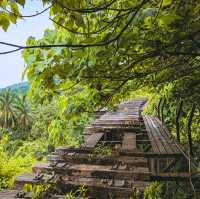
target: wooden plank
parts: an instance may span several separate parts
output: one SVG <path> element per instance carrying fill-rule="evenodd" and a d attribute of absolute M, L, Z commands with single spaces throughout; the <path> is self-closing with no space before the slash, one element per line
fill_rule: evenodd
<path fill-rule="evenodd" d="M 153 117 L 153 120 L 157 123 L 158 129 L 159 127 L 163 136 L 170 145 L 172 150 L 174 150 L 172 151 L 176 153 L 180 152 L 181 153 L 179 149 L 176 144 L 176 141 L 171 137 L 173 136 L 170 136 L 169 132 L 166 132 L 164 127 L 157 117 Z"/>
<path fill-rule="evenodd" d="M 14 184 L 14 188 L 18 190 L 24 189 L 23 188 L 23 186 L 26 184 L 39 184 L 44 183 L 44 179 L 39 180 L 35 180 L 34 177 L 34 175 L 30 173 L 25 173 L 27 174 L 23 174 L 17 177 Z"/>
<path fill-rule="evenodd" d="M 159 150 L 159 146 L 153 134 L 152 135 L 151 127 L 150 129 L 149 124 L 147 120 L 147 116 L 143 116 L 143 118 L 146 128 L 149 139 L 150 140 L 153 151 L 153 152 L 157 153 L 161 153 L 160 148 Z"/>
<path fill-rule="evenodd" d="M 173 153 L 172 149 L 171 151 L 170 145 L 168 145 L 166 140 L 165 140 L 161 134 L 161 133 L 152 119 L 152 117 L 151 116 L 147 116 L 147 119 L 150 125 L 151 129 L 153 135 L 157 141 L 159 148 L 162 154 L 163 153 L 167 153 L 165 154 Z"/>
<path fill-rule="evenodd" d="M 20 199 L 17 197 L 16 196 L 19 191 L 20 190 L 3 190 L 5 191 L 1 191 L 0 194 L 0 199 Z"/>
<path fill-rule="evenodd" d="M 79 177 L 84 177 L 100 178 L 115 179 L 129 179 L 129 180 L 133 179 L 138 180 L 142 180 L 144 181 L 149 180 L 150 174 L 149 169 L 146 167 L 139 167 L 135 168 L 132 170 L 126 170 L 121 168 L 123 167 L 118 167 L 118 169 L 111 169 L 114 167 L 110 165 L 99 165 L 79 164 L 75 164 L 73 165 L 68 165 L 65 167 L 55 167 L 55 169 L 56 173 L 61 175 L 63 176 L 67 175 L 68 176 L 74 176 L 74 178 Z"/>
<path fill-rule="evenodd" d="M 57 147 L 55 150 L 55 155 L 62 155 L 66 153 L 92 153 L 93 149 L 92 148 L 88 148 L 83 146 L 78 148 L 66 147 Z"/>
<path fill-rule="evenodd" d="M 182 157 L 182 154 L 178 153 L 169 153 L 171 154 L 156 152 L 158 153 L 154 152 L 135 152 L 124 150 L 123 150 L 119 151 L 119 153 L 120 155 L 129 156 L 141 157 L 150 158 L 178 158 Z"/>
<path fill-rule="evenodd" d="M 177 149 L 174 145 L 166 134 L 164 130 L 160 124 L 159 125 L 156 119 L 155 121 L 155 117 L 151 116 L 144 116 L 144 120 L 148 135 L 154 152 L 158 152 L 164 154 L 176 154 L 180 153 L 181 154 L 180 150 Z"/>
<path fill-rule="evenodd" d="M 109 126 L 102 126 L 104 125 L 100 126 L 99 125 L 97 126 L 91 126 L 87 127 L 87 130 L 94 133 L 102 133 L 102 131 L 109 130 L 121 130 L 125 129 L 123 130 L 133 131 L 140 132 L 144 130 L 145 129 L 140 129 L 142 128 L 135 126 L 137 127 L 131 126 L 133 127 L 127 126 L 113 126 L 115 125 Z"/>
<path fill-rule="evenodd" d="M 94 178 L 80 177 L 76 179 L 75 178 L 71 176 L 72 177 L 68 176 L 63 176 L 62 178 L 62 182 L 63 180 L 64 184 L 66 184 L 70 182 L 70 184 L 75 185 L 81 185 L 81 183 L 86 186 L 91 186 L 100 187 L 109 188 L 108 184 L 106 184 L 104 180 L 104 183 L 101 178 Z M 140 180 L 136 180 L 132 179 L 134 180 L 130 180 L 125 181 L 128 182 L 126 188 L 130 188 L 135 187 L 140 188 L 140 187 L 142 188 L 148 184 L 149 184 L 148 182 L 138 181 Z M 113 183 L 111 186 L 114 185 Z M 104 179 L 106 179 L 105 177 Z M 136 186 L 133 186 L 134 185 Z"/>
<path fill-rule="evenodd" d="M 133 133 L 126 132 L 128 133 L 124 133 L 124 135 L 122 143 L 122 149 L 127 150 L 135 150 L 137 148 L 136 143 L 136 134 L 132 132 Z"/>
<path fill-rule="evenodd" d="M 69 185 L 75 186 L 79 187 L 83 185 L 87 187 L 86 188 L 94 190 L 101 190 L 102 194 L 103 192 L 107 192 L 118 193 L 123 198 L 131 195 L 128 194 L 131 194 L 133 190 L 132 187 L 136 188 L 139 190 L 143 191 L 145 188 L 145 187 L 149 185 L 149 182 L 137 181 L 127 181 L 127 184 L 129 184 L 129 187 L 122 187 L 114 186 L 114 180 L 113 183 L 108 184 L 109 181 L 103 181 L 102 179 L 88 178 L 83 178 L 85 177 L 75 179 L 71 179 L 68 177 L 62 177 L 62 181 L 66 186 Z"/>
<path fill-rule="evenodd" d="M 174 150 L 173 146 L 169 139 L 164 132 L 163 128 L 161 127 L 163 126 L 159 126 L 157 122 L 156 122 L 154 118 L 156 117 L 151 116 L 150 119 L 151 117 L 151 122 L 154 124 L 155 128 L 158 133 L 159 136 L 162 141 L 167 153 L 177 153 L 180 151 L 178 150 Z"/>
<path fill-rule="evenodd" d="M 98 133 L 94 134 L 91 134 L 93 135 L 89 136 L 85 143 L 81 146 L 91 148 L 95 147 L 102 137 L 103 137 L 104 133 Z"/>
<path fill-rule="evenodd" d="M 189 181 L 190 177 L 193 181 L 198 180 L 199 182 L 200 178 L 200 175 L 190 174 L 186 172 L 176 173 L 169 172 L 167 173 L 159 173 L 155 175 L 153 175 L 151 176 L 151 180 L 162 181 Z"/>
<path fill-rule="evenodd" d="M 165 132 L 171 139 L 176 146 L 182 154 L 182 155 L 185 159 L 189 161 L 189 157 L 188 153 L 184 150 L 183 146 L 182 146 L 173 139 L 170 134 L 169 131 L 164 124 L 163 125 L 159 119 L 157 119 L 158 123 L 160 123 L 160 126 L 161 124 Z M 192 159 L 191 165 L 193 170 L 196 171 L 198 168 L 198 164 Z"/>
<path fill-rule="evenodd" d="M 90 154 L 75 154 L 72 156 L 68 154 L 65 154 L 61 157 L 56 157 L 56 158 L 49 156 L 50 160 L 55 161 L 59 160 L 59 162 L 69 162 L 73 164 L 75 163 L 78 164 L 92 164 L 107 165 L 122 164 L 126 164 L 133 167 L 137 167 L 139 166 L 143 167 L 147 167 L 148 163 L 146 158 L 139 156 L 141 157 L 124 156 L 112 155 L 112 156 L 94 155 L 93 156 Z"/>

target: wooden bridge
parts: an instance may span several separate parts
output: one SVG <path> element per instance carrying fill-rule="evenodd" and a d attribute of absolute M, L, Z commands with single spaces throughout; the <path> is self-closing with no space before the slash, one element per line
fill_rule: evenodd
<path fill-rule="evenodd" d="M 197 173 L 195 164 L 191 162 L 191 172 L 188 172 L 189 164 L 189 157 L 180 144 L 177 143 L 166 128 L 157 117 L 145 115 L 141 114 L 147 99 L 139 99 L 121 103 L 116 112 L 107 112 L 97 118 L 94 123 L 87 127 L 84 132 L 84 138 L 85 142 L 78 148 L 59 147 L 53 153 L 49 155 L 47 163 L 39 163 L 34 166 L 32 174 L 25 174 L 17 178 L 15 184 L 15 190 L 4 191 L 0 193 L 0 199 L 27 198 L 31 198 L 31 193 L 20 192 L 25 184 L 37 184 L 54 183 L 55 187 L 59 188 L 59 192 L 43 197 L 50 198 L 65 199 L 64 194 L 80 187 L 84 185 L 87 189 L 90 198 L 131 198 L 137 198 L 139 193 L 139 198 L 143 198 L 143 193 L 146 187 L 153 181 L 159 181 L 168 182 L 173 181 L 179 183 L 185 182 L 187 189 L 190 183 L 198 183 L 199 177 Z"/>

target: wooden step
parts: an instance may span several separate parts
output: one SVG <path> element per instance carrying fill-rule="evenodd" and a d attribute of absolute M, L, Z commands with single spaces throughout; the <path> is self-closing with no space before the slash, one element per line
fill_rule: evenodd
<path fill-rule="evenodd" d="M 123 155 L 109 155 L 111 156 L 92 154 L 88 152 L 92 150 L 90 148 L 89 151 L 86 149 L 86 153 L 82 153 L 70 152 L 69 153 L 65 152 L 69 149 L 64 149 L 60 151 L 59 150 L 60 155 L 48 155 L 47 158 L 49 162 L 56 163 L 62 162 L 81 163 L 98 164 L 103 165 L 116 164 L 121 162 L 122 163 L 126 163 L 130 165 L 137 166 L 144 166 L 144 167 L 148 165 L 147 159 L 144 158 L 145 154 L 145 153 L 121 150 L 118 152 L 122 154 Z M 127 155 L 131 154 L 130 155 L 130 156 Z M 123 154 L 124 152 L 124 156 Z"/>
<path fill-rule="evenodd" d="M 85 147 L 74 148 L 70 147 L 57 147 L 55 150 L 55 154 L 62 155 L 66 153 L 74 153 L 72 152 L 77 153 L 90 153 L 94 150 L 93 149 Z"/>
<path fill-rule="evenodd" d="M 106 178 L 123 179 L 127 179 L 146 180 L 144 181 L 149 180 L 149 178 L 151 174 L 149 171 L 149 169 L 140 167 L 129 171 L 130 170 L 126 170 L 127 168 L 126 166 L 122 165 L 117 168 L 118 169 L 113 169 L 113 166 L 109 166 L 91 165 L 80 164 L 78 165 L 74 165 L 60 168 L 58 167 L 55 168 L 56 173 L 59 173 L 63 175 L 68 174 L 66 175 L 84 176 L 100 178 Z"/>
<path fill-rule="evenodd" d="M 135 188 L 140 191 L 142 192 L 149 183 L 149 182 L 140 181 L 132 180 L 125 180 L 125 182 L 123 182 L 123 180 L 108 179 L 90 178 L 86 177 L 70 176 L 66 176 L 61 175 L 59 179 L 61 180 L 60 183 L 62 183 L 63 190 L 69 191 L 84 185 L 90 192 L 95 193 L 99 191 L 100 195 L 102 193 L 113 193 L 114 195 L 115 196 L 124 198 L 130 196 L 131 193 L 133 193 L 133 188 Z M 23 175 L 16 183 L 16 188 L 17 190 L 22 189 L 25 184 L 42 184 L 45 182 L 43 181 L 36 181 L 34 180 L 34 176 L 30 175 Z"/>
<path fill-rule="evenodd" d="M 63 187 L 65 186 L 67 190 L 72 190 L 73 188 L 77 188 L 84 185 L 89 191 L 91 196 L 94 194 L 99 194 L 97 195 L 101 197 L 99 198 L 107 198 L 110 193 L 112 193 L 112 195 L 115 199 L 115 197 L 126 198 L 130 198 L 130 197 L 133 193 L 134 188 L 142 192 L 144 191 L 144 190 L 149 184 L 148 182 L 134 181 L 128 186 L 131 188 L 127 188 L 126 185 L 121 187 L 120 186 L 120 185 L 124 185 L 124 183 L 118 181 L 117 183 L 115 180 L 109 180 L 108 178 L 107 182 L 104 180 L 92 178 L 81 178 L 71 179 L 68 177 L 62 177 L 62 182 L 64 186 Z M 102 197 L 102 194 L 104 194 L 104 197 Z"/>
<path fill-rule="evenodd" d="M 19 197 L 16 197 L 16 196 L 19 191 L 20 190 L 4 190 L 6 191 L 1 191 L 0 194 L 0 199 L 19 199 Z"/>
<path fill-rule="evenodd" d="M 27 193 L 17 190 L 4 190 L 6 191 L 1 191 L 0 194 L 0 199 L 22 199 L 22 196 L 25 199 L 32 199 L 32 193 Z M 66 199 L 66 196 L 64 195 L 51 195 L 51 198 L 43 198 L 46 199 Z M 85 199 L 85 197 L 75 197 L 72 199 Z M 93 198 L 87 197 L 87 199 L 91 199 Z M 19 195 L 19 197 L 16 196 Z"/>
<path fill-rule="evenodd" d="M 36 164 L 32 167 L 32 171 L 34 175 L 41 174 L 39 173 L 49 172 L 53 171 L 54 168 L 49 164 L 51 163 L 38 163 Z"/>
<path fill-rule="evenodd" d="M 126 164 L 131 167 L 131 166 L 138 167 L 147 167 L 148 165 L 148 160 L 142 157 L 118 156 L 111 155 L 113 156 L 94 155 L 88 154 L 76 154 L 72 156 L 68 154 L 64 154 L 62 158 L 63 161 L 66 162 L 66 161 L 72 163 L 92 164 L 107 165 L 122 164 Z"/>
<path fill-rule="evenodd" d="M 70 157 L 68 158 L 66 154 L 66 161 L 63 159 L 62 163 L 61 161 L 54 165 L 56 165 L 62 167 L 62 165 L 65 165 L 66 163 L 75 164 L 79 164 L 102 165 L 108 165 L 113 166 L 118 165 L 122 165 L 126 164 L 128 168 L 147 167 L 148 165 L 148 163 L 146 159 L 142 158 L 131 157 L 121 156 L 120 158 L 118 157 L 104 157 L 101 159 L 98 158 L 100 157 L 93 157 L 92 159 L 87 155 L 81 154 L 77 154 L 73 159 Z M 35 174 L 46 171 L 48 171 L 48 172 L 53 170 L 53 165 L 52 167 L 51 163 L 36 163 L 38 164 L 34 165 L 32 169 Z"/>
<path fill-rule="evenodd" d="M 23 174 L 17 177 L 14 184 L 14 188 L 17 190 L 22 190 L 24 185 L 27 184 L 37 184 L 44 183 L 44 180 L 43 179 L 39 180 L 34 179 L 34 175 L 30 173 L 26 173 L 24 174 Z"/>
<path fill-rule="evenodd" d="M 146 181 L 149 180 L 151 173 L 150 173 L 148 168 L 144 167 L 130 168 L 129 169 L 127 165 L 117 165 L 114 167 L 115 165 L 98 165 L 78 164 L 72 164 L 74 165 L 59 163 L 61 164 L 57 164 L 54 168 L 51 167 L 47 164 L 39 164 L 34 166 L 33 168 L 33 172 L 35 175 L 41 173 L 49 172 L 53 171 L 57 173 L 57 174 L 77 176 L 83 176 L 101 178 L 125 179 L 131 179 L 142 180 Z"/>

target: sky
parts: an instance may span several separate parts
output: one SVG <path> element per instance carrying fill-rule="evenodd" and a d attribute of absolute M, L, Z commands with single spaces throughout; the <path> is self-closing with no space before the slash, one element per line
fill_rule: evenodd
<path fill-rule="evenodd" d="M 38 38 L 42 37 L 43 33 L 46 28 L 51 28 L 53 27 L 52 23 L 49 19 L 49 15 L 48 11 L 41 15 L 31 18 L 26 18 L 26 20 L 22 20 L 18 21 L 16 25 L 12 25 L 8 28 L 7 32 L 4 32 L 1 28 L 0 31 L 0 41 L 18 44 L 25 44 L 26 41 L 29 36 L 33 36 L 37 38 Z M 10 54 L 4 55 L 0 55 L 0 88 L 4 88 L 5 87 L 13 84 L 22 82 L 22 74 L 25 68 L 25 65 L 20 51 Z M 30 1 L 26 7 L 20 11 L 25 15 L 28 14 L 32 14 L 43 9 L 42 5 L 39 0 L 33 0 L 35 1 Z M 5 51 L 11 49 L 0 45 L 0 51 Z"/>

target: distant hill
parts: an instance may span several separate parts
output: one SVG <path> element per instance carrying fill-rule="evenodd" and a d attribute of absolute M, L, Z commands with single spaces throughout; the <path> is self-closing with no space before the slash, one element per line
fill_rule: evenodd
<path fill-rule="evenodd" d="M 22 82 L 24 83 L 14 84 L 13 85 L 0 89 L 0 92 L 5 90 L 8 89 L 9 89 L 15 93 L 20 94 L 26 94 L 28 92 L 29 86 L 28 82 Z"/>

